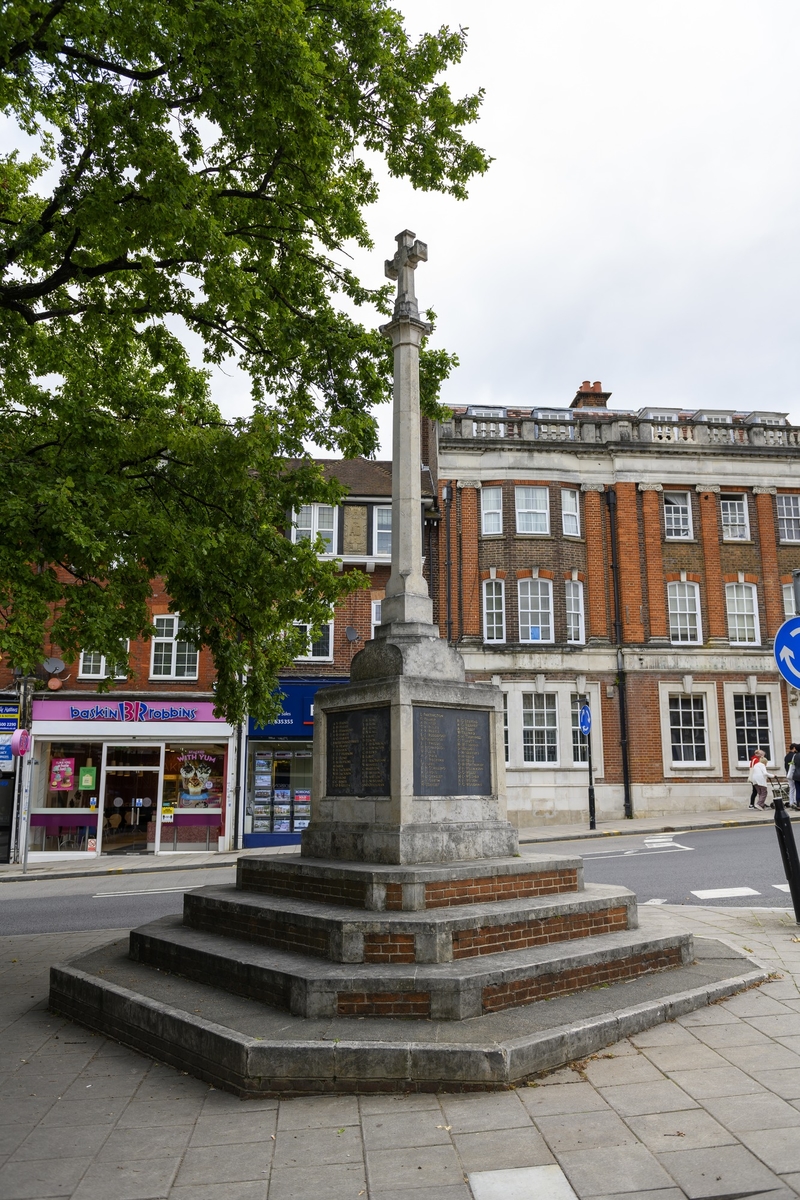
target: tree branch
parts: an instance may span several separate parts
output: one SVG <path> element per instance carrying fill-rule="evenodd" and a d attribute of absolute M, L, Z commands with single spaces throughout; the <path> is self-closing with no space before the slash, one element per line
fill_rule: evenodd
<path fill-rule="evenodd" d="M 84 51 L 79 51 L 68 45 L 64 44 L 58 48 L 57 52 L 66 56 L 109 71 L 120 76 L 139 82 L 147 82 L 166 74 L 170 68 L 166 65 L 146 71 L 132 70 Z"/>

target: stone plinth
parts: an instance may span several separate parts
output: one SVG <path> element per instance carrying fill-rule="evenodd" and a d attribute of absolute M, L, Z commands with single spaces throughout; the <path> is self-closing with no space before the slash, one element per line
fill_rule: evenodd
<path fill-rule="evenodd" d="M 462 657 L 441 639 L 435 626 L 399 623 L 378 628 L 376 639 L 353 659 L 350 685 L 320 690 L 315 701 L 314 768 L 310 825 L 303 835 L 302 854 L 312 858 L 391 864 L 458 861 L 515 855 L 518 851 L 517 833 L 506 817 L 502 692 L 494 686 L 465 683 Z"/>

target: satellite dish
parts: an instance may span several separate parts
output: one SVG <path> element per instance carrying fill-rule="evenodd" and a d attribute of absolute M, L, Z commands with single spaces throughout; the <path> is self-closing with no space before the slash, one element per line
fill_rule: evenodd
<path fill-rule="evenodd" d="M 48 657 L 43 664 L 44 670 L 50 674 L 57 674 L 64 670 L 65 666 L 64 661 L 56 657 Z"/>
<path fill-rule="evenodd" d="M 360 635 L 356 629 L 351 626 L 347 626 L 345 631 L 348 642 L 354 643 L 360 640 Z"/>

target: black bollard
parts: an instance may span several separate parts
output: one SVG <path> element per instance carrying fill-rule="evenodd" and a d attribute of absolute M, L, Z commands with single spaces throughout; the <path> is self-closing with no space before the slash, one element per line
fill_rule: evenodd
<path fill-rule="evenodd" d="M 780 797 L 776 795 L 775 800 L 774 821 L 785 874 L 789 887 L 797 923 L 800 924 L 800 861 L 794 836 L 791 820 Z"/>

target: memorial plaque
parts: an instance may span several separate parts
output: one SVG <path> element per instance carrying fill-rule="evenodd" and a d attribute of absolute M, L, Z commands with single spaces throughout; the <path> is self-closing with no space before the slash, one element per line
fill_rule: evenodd
<path fill-rule="evenodd" d="M 476 711 L 415 706 L 413 712 L 414 758 L 414 796 L 455 796 L 488 795 L 492 793 L 489 712 Z"/>
<path fill-rule="evenodd" d="M 390 708 L 386 707 L 357 710 L 330 714 L 327 719 L 327 796 L 388 796 L 390 792 Z"/>

